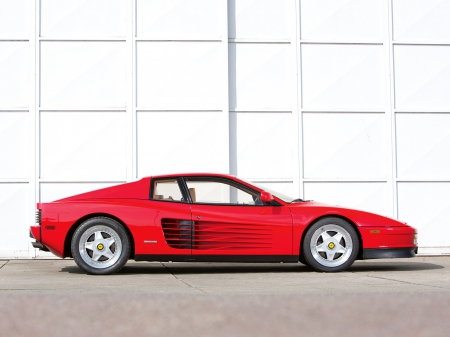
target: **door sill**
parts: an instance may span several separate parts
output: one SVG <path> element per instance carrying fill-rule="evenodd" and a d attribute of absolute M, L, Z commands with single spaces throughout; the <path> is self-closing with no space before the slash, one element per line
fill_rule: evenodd
<path fill-rule="evenodd" d="M 259 263 L 275 263 L 279 262 L 288 263 L 296 263 L 300 260 L 297 255 L 170 255 L 148 254 L 137 254 L 134 259 L 137 261 L 158 261 L 165 262 L 169 261 L 176 262 L 239 262 L 246 263 L 244 262 Z"/>

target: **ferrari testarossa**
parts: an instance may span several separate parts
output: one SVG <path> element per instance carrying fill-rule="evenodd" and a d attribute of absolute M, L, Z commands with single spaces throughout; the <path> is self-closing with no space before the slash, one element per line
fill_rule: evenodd
<path fill-rule="evenodd" d="M 36 241 L 33 246 L 42 250 L 48 250 L 60 258 L 73 257 L 79 267 L 90 274 L 109 274 L 119 271 L 129 259 L 140 261 L 256 262 L 278 262 L 305 263 L 317 271 L 334 272 L 346 270 L 357 259 L 396 258 L 414 257 L 417 252 L 417 233 L 415 229 L 402 222 L 376 214 L 292 198 L 252 184 L 228 174 L 183 174 L 159 175 L 50 202 L 37 204 L 36 223 L 31 228 L 31 235 Z"/>

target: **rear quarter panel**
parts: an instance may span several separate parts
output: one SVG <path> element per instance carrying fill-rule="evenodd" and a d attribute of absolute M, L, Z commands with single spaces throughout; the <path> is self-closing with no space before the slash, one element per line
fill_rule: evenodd
<path fill-rule="evenodd" d="M 112 216 L 124 223 L 131 233 L 134 240 L 135 254 L 149 254 L 148 250 L 158 248 L 153 246 L 145 245 L 143 239 L 150 238 L 155 240 L 162 245 L 165 241 L 163 235 L 159 221 L 161 214 L 169 215 L 175 218 L 184 218 L 188 215 L 190 219 L 190 211 L 188 206 L 187 210 L 174 207 L 175 205 L 168 203 L 160 203 L 148 200 L 115 199 L 76 201 L 45 203 L 41 204 L 42 214 L 42 231 L 41 242 L 48 247 L 50 251 L 59 257 L 66 257 L 64 250 L 64 246 L 67 235 L 71 233 L 71 227 L 79 225 L 81 219 L 97 215 L 100 216 Z M 172 209 L 164 210 L 167 206 Z"/>

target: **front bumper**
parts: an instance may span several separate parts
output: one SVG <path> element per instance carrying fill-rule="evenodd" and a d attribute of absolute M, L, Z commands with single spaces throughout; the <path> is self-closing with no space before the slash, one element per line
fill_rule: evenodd
<path fill-rule="evenodd" d="M 363 259 L 372 259 L 393 258 L 408 258 L 415 257 L 418 252 L 418 248 L 416 246 L 411 248 L 391 248 L 369 249 L 363 249 Z"/>

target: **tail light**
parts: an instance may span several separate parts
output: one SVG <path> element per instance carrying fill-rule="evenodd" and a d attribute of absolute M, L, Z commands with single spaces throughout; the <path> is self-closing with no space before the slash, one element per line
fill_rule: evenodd
<path fill-rule="evenodd" d="M 39 210 L 36 210 L 35 223 L 40 226 L 41 224 L 41 218 L 42 212 L 39 208 Z"/>

